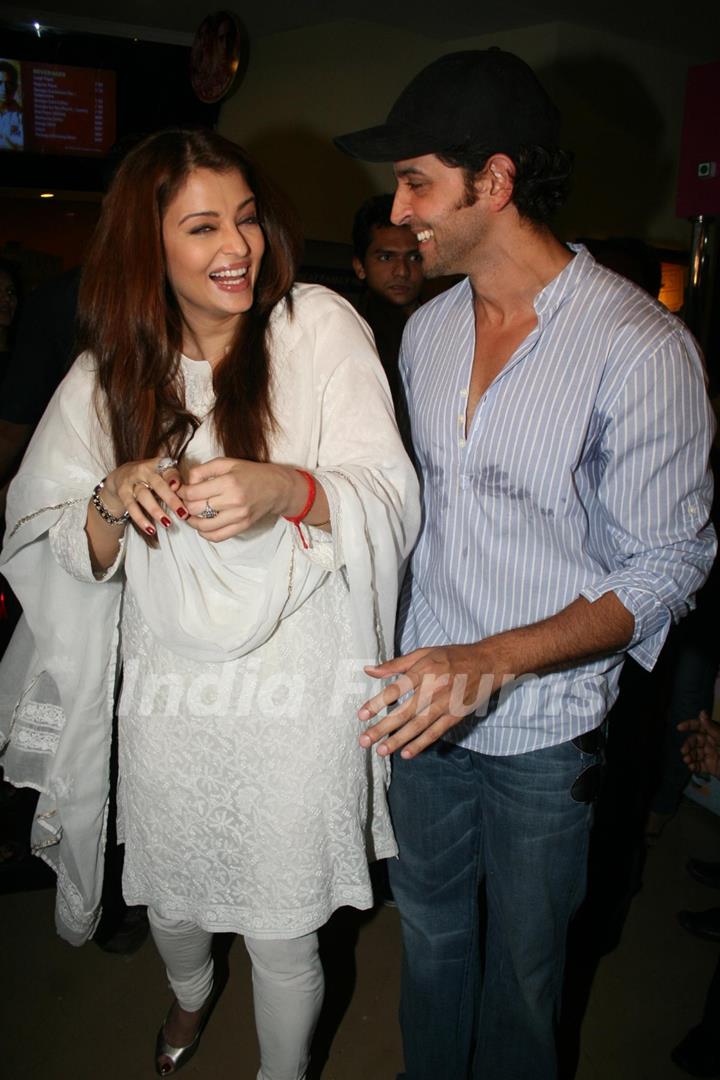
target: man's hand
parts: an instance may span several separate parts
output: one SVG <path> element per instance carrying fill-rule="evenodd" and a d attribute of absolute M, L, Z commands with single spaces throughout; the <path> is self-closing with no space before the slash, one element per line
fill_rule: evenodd
<path fill-rule="evenodd" d="M 420 649 L 377 666 L 366 667 L 365 671 L 374 678 L 397 677 L 395 681 L 361 707 L 358 714 L 360 720 L 368 721 L 409 693 L 408 699 L 361 735 L 360 744 L 367 749 L 389 735 L 378 747 L 377 752 L 384 756 L 402 747 L 401 757 L 412 758 L 434 742 L 464 717 L 478 709 L 501 684 L 506 673 L 504 666 L 490 660 L 490 650 L 484 650 L 482 644 L 444 646 Z"/>
<path fill-rule="evenodd" d="M 387 755 L 400 748 L 402 758 L 413 758 L 466 716 L 478 710 L 494 692 L 516 678 L 531 673 L 539 674 L 624 648 L 633 636 L 634 618 L 612 591 L 592 603 L 580 596 L 556 614 L 536 623 L 495 634 L 477 643 L 423 648 L 380 665 L 364 668 L 374 678 L 397 677 L 396 681 L 364 704 L 358 714 L 360 721 L 369 721 L 408 694 L 407 700 L 360 736 L 360 744 L 367 748 L 388 736 L 377 748 L 378 754 Z"/>
<path fill-rule="evenodd" d="M 698 718 L 685 721 L 678 725 L 678 730 L 692 732 L 681 747 L 681 753 L 684 761 L 692 772 L 710 773 L 720 779 L 720 725 L 712 722 L 707 712 L 701 712 Z"/>

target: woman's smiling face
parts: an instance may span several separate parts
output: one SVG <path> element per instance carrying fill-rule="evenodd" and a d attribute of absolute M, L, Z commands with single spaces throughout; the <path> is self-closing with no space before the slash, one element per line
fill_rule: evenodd
<path fill-rule="evenodd" d="M 194 330 L 208 329 L 223 321 L 232 323 L 252 307 L 255 287 L 265 247 L 264 235 L 258 219 L 254 195 L 240 171 L 217 172 L 202 168 L 194 171 L 168 205 L 163 219 L 162 232 L 167 276 L 185 321 Z"/>

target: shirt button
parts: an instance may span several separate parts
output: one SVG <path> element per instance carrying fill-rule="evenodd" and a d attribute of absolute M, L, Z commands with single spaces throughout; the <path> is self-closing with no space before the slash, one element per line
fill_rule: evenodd
<path fill-rule="evenodd" d="M 460 396 L 464 398 L 468 397 L 468 389 L 464 388 L 460 390 Z"/>
<path fill-rule="evenodd" d="M 459 446 L 461 447 L 465 447 L 466 445 L 466 440 L 461 438 L 459 441 Z"/>

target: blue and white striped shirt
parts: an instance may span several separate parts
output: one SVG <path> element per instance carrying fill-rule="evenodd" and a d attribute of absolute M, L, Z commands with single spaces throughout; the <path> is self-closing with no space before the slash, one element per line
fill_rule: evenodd
<path fill-rule="evenodd" d="M 407 324 L 400 359 L 423 490 L 423 524 L 406 582 L 400 616 L 400 647 L 403 654 L 422 646 L 470 642 L 553 615 L 581 595 L 593 602 L 611 589 L 636 620 L 629 652 L 643 667 L 652 668 L 672 622 L 687 612 L 712 563 L 715 547 L 714 529 L 707 523 L 713 486 L 707 463 L 714 422 L 706 394 L 702 362 L 693 339 L 682 323 L 638 288 L 598 263 L 580 246 L 574 258 L 534 299 L 538 323 L 482 396 L 466 434 L 466 412 L 474 352 L 474 317 L 470 283 L 466 280 L 421 308 Z M 539 677 L 529 676 L 508 684 L 490 704 L 449 732 L 446 738 L 487 754 L 516 754 L 561 743 L 598 725 L 615 699 L 624 653 Z"/>

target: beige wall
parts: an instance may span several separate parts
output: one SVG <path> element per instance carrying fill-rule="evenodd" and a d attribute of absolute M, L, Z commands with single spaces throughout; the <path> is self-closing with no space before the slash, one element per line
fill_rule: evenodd
<path fill-rule="evenodd" d="M 392 170 L 386 166 L 373 167 L 352 161 L 333 147 L 332 136 L 383 119 L 402 86 L 438 52 L 432 41 L 372 24 L 355 22 L 325 25 L 266 37 L 254 44 L 244 85 L 222 108 L 218 130 L 246 145 L 292 197 L 303 218 L 307 236 L 320 240 L 347 241 L 355 207 L 373 192 L 392 189 Z"/>
<path fill-rule="evenodd" d="M 577 178 L 571 202 L 557 223 L 563 236 L 624 234 L 644 237 L 658 244 L 681 247 L 688 243 L 688 226 L 674 218 L 674 188 L 687 58 L 610 35 L 586 31 L 565 23 L 555 23 L 481 37 L 444 42 L 374 24 L 347 21 L 268 36 L 254 43 L 245 82 L 222 108 L 219 131 L 246 145 L 291 196 L 301 213 L 308 238 L 347 242 L 354 209 L 368 194 L 393 188 L 391 168 L 352 161 L 332 147 L 331 136 L 382 121 L 400 90 L 421 67 L 444 52 L 497 44 L 518 53 L 536 69 L 564 112 L 566 144 L 577 153 Z"/>
<path fill-rule="evenodd" d="M 567 23 L 560 28 L 558 55 L 552 74 L 553 93 L 562 104 L 569 144 L 577 155 L 573 195 L 559 222 L 566 235 L 635 235 L 664 246 L 689 247 L 691 226 L 674 215 L 686 76 L 690 60 L 661 49 L 599 32 L 589 33 Z"/>

